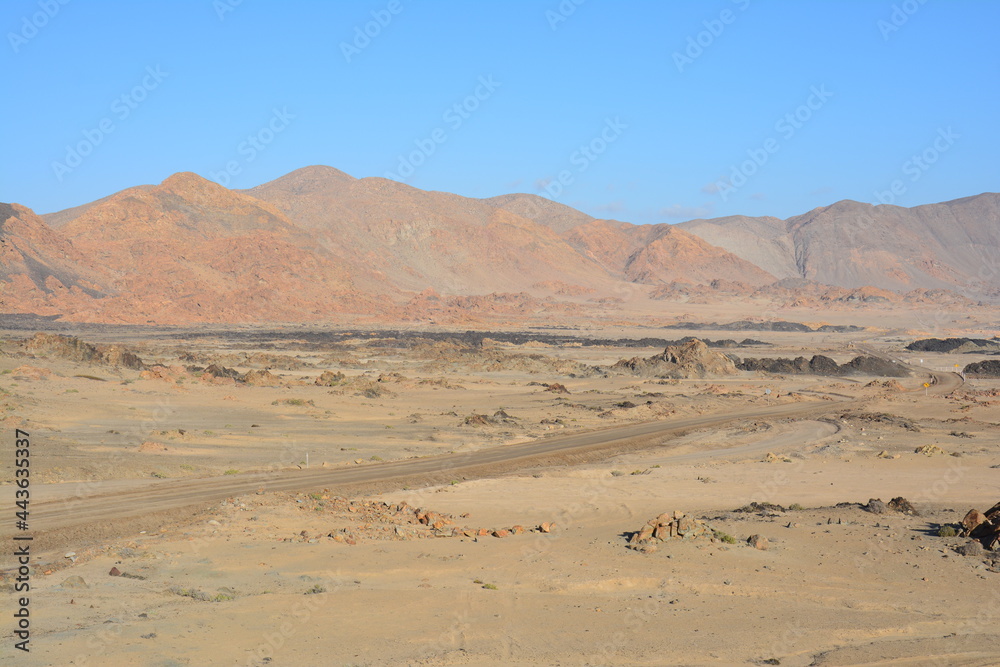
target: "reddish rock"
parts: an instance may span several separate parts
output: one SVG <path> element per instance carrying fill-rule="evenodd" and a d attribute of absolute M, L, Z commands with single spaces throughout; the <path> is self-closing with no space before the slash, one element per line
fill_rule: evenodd
<path fill-rule="evenodd" d="M 760 550 L 767 550 L 769 547 L 769 542 L 766 537 L 756 534 L 751 536 L 747 539 L 747 543 L 754 548 Z"/>
<path fill-rule="evenodd" d="M 122 575 L 121 571 L 116 567 L 112 567 L 110 571 L 109 572 L 109 576 L 113 576 L 117 577 Z"/>
<path fill-rule="evenodd" d="M 510 531 L 503 529 L 493 530 L 492 534 L 494 537 L 501 538 L 507 537 L 510 535 Z"/>
<path fill-rule="evenodd" d="M 987 521 L 986 515 L 975 509 L 971 509 L 964 517 L 961 523 L 966 534 L 970 534 L 979 526 Z"/>

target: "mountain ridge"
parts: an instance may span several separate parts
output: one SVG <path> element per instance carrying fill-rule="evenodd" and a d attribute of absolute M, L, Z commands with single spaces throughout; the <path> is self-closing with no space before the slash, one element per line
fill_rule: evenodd
<path fill-rule="evenodd" d="M 828 302 L 858 304 L 894 301 L 890 291 L 909 303 L 969 303 L 1000 298 L 1000 194 L 988 193 L 909 208 L 842 200 L 789 218 L 734 216 L 651 226 L 601 219 L 537 195 L 514 193 L 481 199 L 416 188 L 379 177 L 357 178 L 332 167 L 313 164 L 249 189 L 231 190 L 191 172 L 177 172 L 158 184 L 133 186 L 86 204 L 42 216 L 14 203 L 0 206 L 0 311 L 63 315 L 67 319 L 146 323 L 281 321 L 312 321 L 353 313 L 389 320 L 421 319 L 420 310 L 439 308 L 455 319 L 465 310 L 523 317 L 527 313 L 600 311 L 625 295 L 662 302 L 727 298 L 775 299 L 785 303 Z"/>

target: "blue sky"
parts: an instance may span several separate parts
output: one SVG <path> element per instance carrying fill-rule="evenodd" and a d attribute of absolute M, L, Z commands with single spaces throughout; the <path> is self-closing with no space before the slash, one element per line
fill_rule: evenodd
<path fill-rule="evenodd" d="M 738 214 L 788 217 L 844 198 L 911 206 L 999 190 L 1000 49 L 995 39 L 1000 3 L 932 0 L 884 2 L 721 0 L 690 2 L 563 0 L 505 2 L 185 0 L 128 3 L 99 0 L 6 0 L 0 8 L 2 67 L 8 122 L 3 125 L 0 201 L 17 201 L 43 214 L 90 201 L 133 185 L 159 182 L 177 171 L 192 171 L 235 188 L 248 188 L 309 164 L 328 164 L 357 177 L 390 176 L 416 187 L 478 197 L 524 191 L 547 196 L 594 215 L 645 224 Z"/>

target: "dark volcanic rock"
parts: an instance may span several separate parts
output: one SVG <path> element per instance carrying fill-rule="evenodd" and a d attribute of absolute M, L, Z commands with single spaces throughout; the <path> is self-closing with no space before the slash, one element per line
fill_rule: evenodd
<path fill-rule="evenodd" d="M 966 366 L 963 370 L 966 375 L 981 378 L 1000 378 L 1000 360 L 986 360 L 986 361 L 971 363 Z"/>
<path fill-rule="evenodd" d="M 930 338 L 915 341 L 907 346 L 906 350 L 922 352 L 971 352 L 1000 351 L 1000 340 L 994 339 L 949 338 L 945 339 Z"/>
<path fill-rule="evenodd" d="M 869 356 L 860 356 L 840 366 L 831 358 L 821 355 L 816 355 L 807 361 L 803 356 L 794 359 L 776 358 L 743 359 L 736 364 L 738 369 L 748 371 L 760 371 L 777 374 L 808 374 L 838 376 L 849 375 L 870 375 L 884 377 L 907 377 L 909 373 L 906 368 L 896 363 Z"/>

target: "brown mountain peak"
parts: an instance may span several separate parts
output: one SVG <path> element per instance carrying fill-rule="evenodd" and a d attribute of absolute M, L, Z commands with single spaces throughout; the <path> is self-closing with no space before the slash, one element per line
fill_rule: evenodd
<path fill-rule="evenodd" d="M 333 188 L 339 189 L 357 181 L 357 179 L 342 171 L 326 165 L 310 165 L 296 170 L 250 189 L 245 192 L 252 194 L 256 191 L 269 191 L 277 189 L 293 190 L 304 193 Z"/>

